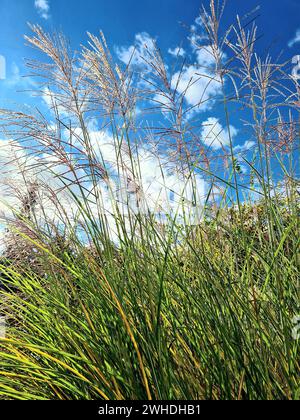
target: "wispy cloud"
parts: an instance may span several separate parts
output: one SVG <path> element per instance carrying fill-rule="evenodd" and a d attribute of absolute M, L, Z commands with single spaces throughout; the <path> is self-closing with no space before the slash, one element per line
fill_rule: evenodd
<path fill-rule="evenodd" d="M 115 49 L 119 59 L 127 65 L 130 61 L 132 65 L 140 66 L 138 67 L 144 67 L 146 64 L 145 60 L 149 56 L 149 52 L 153 51 L 154 47 L 154 41 L 152 37 L 146 32 L 142 32 L 135 35 L 135 40 L 134 44 L 127 47 L 122 46 L 120 47 L 116 47 Z"/>
<path fill-rule="evenodd" d="M 300 42 L 300 27 L 296 32 L 295 37 L 289 41 L 288 45 L 290 48 L 294 46 L 295 44 Z"/>
<path fill-rule="evenodd" d="M 126 147 L 116 147 L 115 141 L 108 131 L 90 131 L 91 144 L 98 160 L 104 164 L 110 175 L 109 182 L 99 182 L 96 187 L 93 182 L 85 182 L 85 189 L 87 193 L 101 198 L 97 204 L 91 200 L 90 209 L 99 215 L 99 210 L 105 215 L 112 240 L 118 241 L 116 221 L 113 215 L 117 202 L 125 217 L 131 211 L 140 211 L 143 207 L 146 212 L 150 211 L 157 215 L 176 215 L 178 222 L 185 220 L 188 214 L 192 224 L 201 217 L 204 202 L 207 192 L 207 185 L 201 174 L 197 174 L 193 177 L 178 172 L 175 164 L 171 164 L 168 160 L 168 156 L 144 146 L 140 147 L 136 157 L 129 158 Z M 28 188 L 25 178 L 39 186 L 39 199 L 37 204 L 36 213 L 37 220 L 42 224 L 45 219 L 59 223 L 59 209 L 56 205 L 57 201 L 68 215 L 68 219 L 77 223 L 80 219 L 79 210 L 73 197 L 80 192 L 75 181 L 72 185 L 72 195 L 64 186 L 63 181 L 60 181 L 59 175 L 69 173 L 68 165 L 62 164 L 55 154 L 47 151 L 38 158 L 28 154 L 21 144 L 14 141 L 0 140 L 0 230 L 2 221 L 14 218 L 10 208 L 21 208 L 21 200 Z M 134 177 L 130 169 L 131 159 L 138 159 L 143 170 Z M 82 147 L 80 141 L 82 133 L 80 128 L 75 128 L 74 133 L 78 150 Z M 74 169 L 76 173 L 76 179 L 83 179 L 87 174 L 79 167 Z M 138 198 L 143 203 L 142 207 L 137 207 Z M 52 203 L 53 191 L 57 199 Z M 67 130 L 62 136 L 70 136 Z M 74 179 L 70 173 L 70 182 Z M 42 163 L 43 171 L 39 170 Z"/>
<path fill-rule="evenodd" d="M 202 141 L 208 146 L 215 150 L 228 146 L 230 143 L 230 137 L 232 139 L 236 136 L 237 132 L 236 128 L 230 125 L 230 135 L 229 137 L 229 132 L 228 128 L 223 128 L 221 124 L 218 119 L 214 117 L 209 117 L 202 125 L 202 133 L 201 131 Z"/>
<path fill-rule="evenodd" d="M 50 18 L 50 7 L 49 0 L 35 0 L 34 4 L 39 14 L 42 18 L 47 20 L 48 19 Z"/>
<path fill-rule="evenodd" d="M 178 92 L 183 95 L 188 105 L 194 107 L 192 112 L 203 112 L 209 110 L 214 105 L 215 99 L 222 91 L 222 86 L 218 77 L 215 72 L 215 59 L 211 47 L 207 45 L 199 48 L 194 44 L 192 39 L 190 39 L 190 45 L 196 58 L 196 62 L 193 64 L 185 66 L 181 71 L 174 74 L 172 78 L 172 88 L 177 87 Z M 190 112 L 190 116 L 194 115 Z"/>
<path fill-rule="evenodd" d="M 253 149 L 256 144 L 254 141 L 247 140 L 244 144 L 238 145 L 233 148 L 234 152 L 237 153 L 246 152 Z"/>
<path fill-rule="evenodd" d="M 186 67 L 185 67 L 183 71 L 175 73 L 172 78 L 172 87 L 177 89 L 177 92 L 183 95 L 186 101 L 189 106 L 195 107 L 194 111 L 205 111 L 213 106 L 214 99 L 221 91 L 222 86 L 218 80 L 213 75 L 208 72 L 199 70 L 198 66 L 191 65 Z"/>
<path fill-rule="evenodd" d="M 0 80 L 4 80 L 6 77 L 6 60 L 4 56 L 0 55 Z"/>
<path fill-rule="evenodd" d="M 169 54 L 175 57 L 183 57 L 185 54 L 185 50 L 183 48 L 179 47 L 175 47 L 174 49 L 169 48 L 168 51 Z"/>
<path fill-rule="evenodd" d="M 195 112 L 203 112 L 211 108 L 214 104 L 216 97 L 222 92 L 222 86 L 218 77 L 215 73 L 215 60 L 213 52 L 209 45 L 203 46 L 200 49 L 197 45 L 197 39 L 203 39 L 199 36 L 194 35 L 190 40 L 190 44 L 188 47 L 191 51 L 194 57 L 194 63 L 185 65 L 181 70 L 169 75 L 171 80 L 171 85 L 172 89 L 176 90 L 176 93 L 184 97 L 186 105 L 191 108 L 187 116 L 191 117 Z M 155 49 L 155 40 L 146 32 L 140 32 L 135 35 L 135 39 L 133 45 L 117 47 L 115 49 L 117 55 L 120 60 L 127 65 L 129 63 L 143 71 L 147 71 L 147 61 L 151 56 Z M 159 93 L 154 96 L 154 100 L 162 105 L 165 111 L 170 108 L 170 98 L 163 94 Z M 189 51 L 178 46 L 167 50 L 169 54 L 176 57 L 184 57 Z M 196 25 L 199 26 L 199 21 Z M 166 68 L 168 72 L 167 64 Z"/>
<path fill-rule="evenodd" d="M 6 78 L 4 81 L 4 85 L 9 88 L 28 89 L 35 87 L 36 87 L 36 83 L 33 79 L 33 78 L 28 76 L 26 77 L 22 76 L 19 66 L 14 62 L 13 62 L 8 73 Z"/>

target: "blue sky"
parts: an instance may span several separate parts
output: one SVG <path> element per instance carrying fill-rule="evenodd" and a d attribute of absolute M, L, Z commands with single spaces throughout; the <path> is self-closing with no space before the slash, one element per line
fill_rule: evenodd
<path fill-rule="evenodd" d="M 0 106 L 13 107 L 27 104 L 37 107 L 46 112 L 46 101 L 41 98 L 33 97 L 30 92 L 35 86 L 32 78 L 21 78 L 27 73 L 24 63 L 24 58 L 41 58 L 36 51 L 25 45 L 24 34 L 30 34 L 28 23 L 38 23 L 50 32 L 61 30 L 68 37 L 73 48 L 80 48 L 80 44 L 87 42 L 87 31 L 98 35 L 100 29 L 104 31 L 108 44 L 118 59 L 125 61 L 133 45 L 141 45 L 145 41 L 155 38 L 167 63 L 171 65 L 176 59 L 170 52 L 181 44 L 186 52 L 188 66 L 185 75 L 187 81 L 192 73 L 196 55 L 187 39 L 191 26 L 195 24 L 202 2 L 197 0 L 59 0 L 0 0 L 0 55 L 6 58 L 6 80 L 0 80 Z M 238 14 L 242 16 L 251 11 L 256 9 L 259 39 L 257 45 L 258 52 L 265 56 L 268 51 L 275 57 L 282 52 L 282 60 L 291 60 L 295 55 L 300 54 L 300 0 L 246 0 L 228 0 L 223 21 L 224 27 L 228 26 Z M 224 121 L 218 121 L 221 110 L 204 108 L 198 115 L 200 120 L 216 126 L 215 132 L 219 132 L 224 126 Z M 239 133 L 238 139 L 234 139 L 236 150 L 242 150 L 244 144 L 249 145 L 249 138 L 244 133 L 238 118 L 233 114 L 231 133 L 234 137 Z M 194 91 L 187 95 L 188 105 L 192 105 L 200 98 Z M 226 143 L 226 129 L 222 140 Z M 205 127 L 201 135 L 206 135 Z M 202 3 L 208 6 L 208 0 Z M 217 143 L 213 149 L 218 150 Z M 210 140 L 204 141 L 207 146 Z"/>
<path fill-rule="evenodd" d="M 122 59 L 133 45 L 155 38 L 167 63 L 174 63 L 175 58 L 167 52 L 181 45 L 187 52 L 187 61 L 192 65 L 195 58 L 191 53 L 191 48 L 187 40 L 190 27 L 195 24 L 202 2 L 197 0 L 62 0 L 0 0 L 0 55 L 6 59 L 6 80 L 0 80 L 0 106 L 9 107 L 16 103 L 33 105 L 45 109 L 45 104 L 41 98 L 32 97 L 30 90 L 35 88 L 33 79 L 21 77 L 28 73 L 24 64 L 24 58 L 40 58 L 36 51 L 25 45 L 24 34 L 30 34 L 28 23 L 38 23 L 51 32 L 61 30 L 67 35 L 73 48 L 78 48 L 87 41 L 86 31 L 97 34 L 102 29 L 110 47 Z M 257 19 L 259 40 L 256 46 L 258 52 L 265 56 L 268 51 L 275 57 L 281 53 L 281 60 L 291 60 L 295 55 L 300 54 L 300 2 L 296 0 L 228 0 L 223 20 L 224 27 L 228 26 L 234 19 L 237 14 L 243 15 L 260 6 L 255 13 Z M 205 111 L 201 117 L 206 119 L 218 116 L 218 110 L 214 110 L 214 115 Z M 190 106 L 196 101 L 190 94 Z M 186 76 L 187 80 L 191 73 L 187 72 Z M 202 3 L 207 6 L 208 0 Z"/>
<path fill-rule="evenodd" d="M 136 34 L 144 32 L 157 39 L 158 44 L 165 56 L 169 58 L 167 51 L 185 42 L 190 27 L 198 15 L 202 2 L 197 0 L 75 0 L 0 0 L 0 14 L 1 18 L 0 33 L 0 54 L 6 58 L 6 80 L 0 80 L 0 104 L 7 103 L 11 100 L 22 102 L 26 101 L 31 102 L 29 97 L 14 93 L 31 88 L 30 81 L 24 81 L 20 76 L 26 74 L 26 70 L 24 66 L 24 57 L 35 57 L 35 52 L 26 46 L 23 38 L 24 34 L 29 33 L 28 22 L 41 24 L 45 29 L 50 31 L 61 30 L 68 36 L 73 47 L 76 48 L 86 41 L 86 32 L 98 33 L 99 29 L 102 29 L 111 47 L 128 46 L 133 44 Z M 224 20 L 224 25 L 229 24 L 237 14 L 243 15 L 259 5 L 261 9 L 257 12 L 260 38 L 258 45 L 259 52 L 263 53 L 270 50 L 274 56 L 283 51 L 283 59 L 290 59 L 300 52 L 300 32 L 298 41 L 290 49 L 289 44 L 295 37 L 297 32 L 300 28 L 300 2 L 296 0 L 249 0 L 245 1 L 235 0 L 228 0 Z M 207 4 L 208 0 L 202 3 Z"/>
<path fill-rule="evenodd" d="M 62 30 L 70 39 L 72 45 L 76 47 L 86 40 L 86 30 L 95 33 L 102 29 L 110 45 L 128 45 L 133 43 L 135 33 L 146 32 L 153 37 L 157 37 L 159 45 L 163 52 L 178 45 L 186 38 L 187 30 L 184 26 L 189 27 L 197 16 L 202 2 L 198 0 L 74 0 L 39 0 L 41 4 L 46 3 L 50 9 L 46 11 L 35 6 L 35 0 L 0 0 L 0 14 L 1 18 L 0 33 L 0 53 L 7 59 L 7 74 L 10 78 L 15 63 L 23 70 L 22 64 L 24 57 L 32 56 L 32 51 L 24 46 L 23 34 L 29 33 L 27 22 L 39 23 L 48 30 Z M 249 0 L 245 1 L 237 0 L 228 0 L 225 15 L 225 24 L 232 20 L 237 13 L 243 14 L 260 5 L 258 22 L 260 29 L 261 40 L 259 44 L 262 51 L 270 47 L 274 55 L 284 49 L 286 57 L 291 57 L 300 51 L 300 42 L 292 48 L 288 48 L 289 41 L 294 38 L 296 32 L 300 27 L 300 2 L 296 0 Z M 3 88 L 1 81 L 0 87 Z"/>

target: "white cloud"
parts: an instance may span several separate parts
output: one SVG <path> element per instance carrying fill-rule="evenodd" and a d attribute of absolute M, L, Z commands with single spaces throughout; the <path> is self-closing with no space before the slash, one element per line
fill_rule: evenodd
<path fill-rule="evenodd" d="M 234 148 L 234 152 L 238 153 L 241 152 L 245 152 L 250 150 L 254 147 L 256 143 L 254 141 L 246 140 L 244 144 L 235 146 Z"/>
<path fill-rule="evenodd" d="M 173 103 L 170 97 L 167 93 L 157 93 L 153 96 L 152 100 L 154 103 L 156 105 L 160 107 L 162 111 L 169 111 L 174 108 Z"/>
<path fill-rule="evenodd" d="M 52 114 L 55 114 L 55 112 L 58 112 L 59 116 L 62 117 L 69 117 L 71 113 L 67 111 L 70 109 L 71 102 L 70 99 L 68 103 L 65 102 L 65 98 L 59 95 L 60 94 L 56 94 L 48 87 L 44 87 L 41 91 L 41 97 L 44 103 Z"/>
<path fill-rule="evenodd" d="M 138 147 L 138 153 L 130 159 L 127 148 L 124 144 L 121 148 L 116 145 L 113 138 L 108 132 L 102 131 L 90 132 L 91 143 L 93 148 L 98 155 L 99 160 L 101 159 L 113 169 L 112 177 L 118 174 L 119 178 L 117 182 L 123 190 L 119 199 L 125 203 L 129 192 L 132 200 L 131 204 L 134 208 L 134 201 L 139 198 L 144 201 L 143 205 L 146 206 L 147 211 L 156 212 L 160 211 L 168 213 L 174 212 L 181 204 L 180 198 L 184 198 L 185 202 L 186 210 L 193 200 L 192 195 L 195 194 L 198 208 L 202 205 L 205 194 L 205 183 L 200 175 L 195 175 L 193 182 L 182 174 L 179 174 L 175 164 L 169 164 L 167 155 L 161 154 L 150 148 L 142 145 Z M 182 208 L 177 210 L 182 217 Z M 135 172 L 135 177 L 131 174 Z"/>
<path fill-rule="evenodd" d="M 173 90 L 177 87 L 177 91 L 184 96 L 186 101 L 189 106 L 195 107 L 193 111 L 196 112 L 206 111 L 212 107 L 216 96 L 222 93 L 222 86 L 217 75 L 215 75 L 215 60 L 210 46 L 204 46 L 200 49 L 192 45 L 191 45 L 196 58 L 196 63 L 188 66 L 184 67 L 182 72 L 177 72 L 173 75 L 171 83 Z"/>
<path fill-rule="evenodd" d="M 57 198 L 57 202 L 61 206 L 66 209 L 70 218 L 74 217 L 77 210 L 71 194 L 64 188 L 64 184 L 54 174 L 65 174 L 68 168 L 58 162 L 53 155 L 45 155 L 37 157 L 28 154 L 24 148 L 17 142 L 8 140 L 0 140 L 0 222 L 13 219 L 14 215 L 13 211 L 20 210 L 22 204 L 22 200 L 28 190 L 29 183 L 38 185 L 39 203 L 36 214 L 38 221 L 43 225 L 45 217 L 53 222 L 59 221 L 59 206 L 56 207 L 53 202 L 53 192 L 56 191 Z M 82 173 L 78 172 L 78 176 L 82 176 Z M 73 189 L 73 193 L 77 191 Z"/>
<path fill-rule="evenodd" d="M 211 108 L 214 102 L 215 96 L 221 93 L 222 87 L 218 80 L 210 73 L 204 70 L 201 71 L 197 66 L 192 65 L 185 68 L 181 73 L 177 72 L 173 75 L 171 84 L 173 89 L 177 88 L 177 91 L 184 96 L 188 105 L 196 107 L 195 111 L 204 111 Z"/>
<path fill-rule="evenodd" d="M 249 173 L 249 167 L 244 164 L 242 164 L 239 162 L 238 164 L 239 170 L 241 174 L 245 175 Z"/>
<path fill-rule="evenodd" d="M 168 51 L 169 54 L 175 57 L 181 57 L 185 56 L 186 53 L 184 49 L 180 47 L 176 47 L 173 49 L 169 48 Z"/>
<path fill-rule="evenodd" d="M 129 62 L 134 65 L 141 67 L 145 67 L 146 65 L 145 59 L 149 58 L 149 52 L 153 51 L 154 46 L 153 42 L 153 38 L 146 32 L 142 32 L 135 35 L 135 40 L 134 44 L 127 47 L 121 46 L 123 47 L 116 47 L 115 49 L 119 59 L 127 65 Z"/>
<path fill-rule="evenodd" d="M 211 149 L 217 150 L 230 144 L 230 136 L 232 140 L 236 135 L 238 131 L 234 126 L 230 126 L 230 135 L 229 137 L 229 132 L 228 128 L 223 128 L 218 119 L 214 117 L 209 117 L 206 121 L 202 123 L 201 139 L 207 146 L 213 148 Z"/>
<path fill-rule="evenodd" d="M 214 98 L 223 91 L 219 79 L 215 76 L 214 67 L 215 61 L 210 46 L 205 46 L 200 49 L 193 44 L 191 39 L 191 47 L 196 58 L 195 64 L 188 65 L 184 67 L 183 71 L 179 71 L 173 74 L 171 78 L 171 87 L 184 96 L 187 104 L 192 107 L 194 112 L 205 111 L 211 108 L 214 103 Z M 146 60 L 153 51 L 154 47 L 153 40 L 147 32 L 142 32 L 135 35 L 135 43 L 127 47 L 116 47 L 115 49 L 119 59 L 127 65 L 129 62 L 143 70 L 146 70 L 147 66 Z M 153 99 L 162 103 L 163 108 L 168 109 L 170 105 L 170 100 L 161 94 L 156 94 Z M 169 47 L 168 53 L 174 56 L 184 56 L 187 52 L 182 48 L 176 47 L 173 49 Z M 142 79 L 140 86 L 145 83 Z M 189 117 L 193 114 L 190 111 Z"/>
<path fill-rule="evenodd" d="M 201 48 L 196 48 L 195 51 L 197 62 L 198 63 L 200 67 L 208 68 L 212 71 L 214 67 L 215 63 L 215 60 L 211 46 L 206 45 L 208 46 L 204 46 Z"/>
<path fill-rule="evenodd" d="M 7 77 L 4 81 L 4 84 L 8 87 L 16 88 L 14 87 L 16 87 L 24 89 L 28 89 L 31 87 L 35 87 L 37 86 L 35 81 L 34 81 L 32 77 L 23 77 L 20 70 L 19 66 L 14 62 L 12 62 L 9 73 L 8 71 L 7 73 Z"/>
<path fill-rule="evenodd" d="M 187 216 L 192 224 L 201 218 L 206 191 L 206 184 L 200 174 L 183 174 L 178 171 L 175 164 L 169 164 L 167 155 L 158 153 L 146 146 L 140 146 L 137 155 L 130 158 L 126 145 L 116 147 L 113 137 L 106 131 L 90 131 L 91 144 L 96 154 L 97 160 L 101 166 L 105 165 L 109 175 L 107 181 L 99 181 L 97 188 L 99 201 L 95 201 L 95 187 L 90 180 L 84 183 L 86 194 L 89 195 L 90 206 L 95 215 L 101 213 L 107 218 L 112 240 L 117 241 L 116 221 L 114 216 L 116 205 L 126 218 L 129 211 L 149 211 L 157 215 L 157 217 L 176 214 L 178 223 Z M 36 216 L 42 225 L 47 219 L 59 224 L 60 212 L 52 200 L 54 190 L 60 207 L 64 209 L 70 221 L 82 221 L 79 211 L 73 197 L 56 175 L 67 173 L 69 168 L 60 162 L 51 152 L 38 157 L 29 156 L 23 148 L 16 142 L 1 140 L 0 145 L 0 220 L 14 217 L 7 204 L 15 209 L 20 209 L 24 195 L 27 190 L 26 180 L 39 185 L 39 201 L 36 212 Z M 84 168 L 76 168 L 74 164 L 78 179 L 83 179 L 85 173 Z M 80 198 L 80 192 L 75 182 L 72 186 L 72 192 Z M 74 131 L 80 140 L 82 134 L 79 128 Z M 75 147 L 81 147 L 84 152 L 84 145 L 78 140 Z M 72 182 L 72 177 L 68 173 L 67 178 Z"/>
<path fill-rule="evenodd" d="M 201 16 L 198 16 L 195 20 L 196 25 L 197 25 L 202 27 L 203 25 L 203 21 Z"/>
<path fill-rule="evenodd" d="M 46 20 L 50 18 L 50 9 L 49 0 L 35 0 L 34 4 L 40 16 Z"/>
<path fill-rule="evenodd" d="M 71 121 L 75 117 L 76 113 L 75 108 L 76 110 L 76 105 L 71 96 L 66 94 L 61 94 L 57 92 L 52 90 L 48 87 L 43 87 L 45 88 L 39 89 L 39 94 L 44 103 L 47 107 L 52 115 L 56 115 L 56 111 L 60 118 L 67 118 Z M 82 111 L 83 111 L 88 102 L 85 97 L 81 102 L 78 103 Z"/>
<path fill-rule="evenodd" d="M 295 37 L 291 40 L 289 41 L 288 45 L 290 48 L 294 46 L 295 44 L 300 42 L 300 27 L 296 32 Z"/>

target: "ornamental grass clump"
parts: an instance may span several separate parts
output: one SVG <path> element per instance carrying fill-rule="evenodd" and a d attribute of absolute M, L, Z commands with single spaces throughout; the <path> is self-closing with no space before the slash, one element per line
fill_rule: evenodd
<path fill-rule="evenodd" d="M 62 34 L 50 36 L 38 26 L 31 26 L 34 35 L 26 37 L 27 42 L 44 54 L 44 62 L 29 61 L 28 66 L 37 79 L 37 95 L 41 95 L 49 106 L 49 114 L 1 109 L 1 128 L 10 140 L 5 145 L 10 156 L 3 165 L 1 209 L 2 221 L 5 225 L 4 250 L 0 262 L 0 315 L 6 322 L 5 337 L 0 337 L 0 399 L 120 400 L 225 399 L 299 399 L 300 350 L 296 319 L 299 314 L 299 184 L 296 171 L 299 148 L 299 85 L 289 72 L 288 63 L 273 64 L 270 57 L 259 57 L 256 51 L 257 29 L 250 15 L 223 30 L 222 17 L 224 10 L 211 1 L 209 10 L 202 10 L 202 34 L 191 33 L 190 40 L 204 64 L 198 68 L 183 61 L 176 64 L 172 74 L 155 42 L 145 46 L 137 64 L 134 49 L 126 67 L 116 62 L 102 33 L 99 38 L 89 33 L 89 44 L 74 54 Z M 232 115 L 238 112 L 248 139 L 244 148 L 236 146 Z M 227 123 L 224 129 L 212 116 L 205 125 L 199 123 L 199 109 L 209 110 L 216 105 Z M 188 94 L 195 86 L 203 92 L 196 100 Z M 6 199 L 13 196 L 13 205 Z"/>

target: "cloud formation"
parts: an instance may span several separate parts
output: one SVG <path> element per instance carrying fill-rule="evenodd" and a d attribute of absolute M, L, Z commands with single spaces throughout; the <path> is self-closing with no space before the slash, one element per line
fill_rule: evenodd
<path fill-rule="evenodd" d="M 290 48 L 294 46 L 295 44 L 300 42 L 300 27 L 296 32 L 295 37 L 291 40 L 289 41 L 288 45 Z"/>
<path fill-rule="evenodd" d="M 234 149 L 233 149 L 235 153 L 239 153 L 246 152 L 252 149 L 253 149 L 256 144 L 254 141 L 248 140 L 243 143 L 245 144 L 235 146 Z"/>
<path fill-rule="evenodd" d="M 237 129 L 230 125 L 230 135 L 228 128 L 224 128 L 221 124 L 218 119 L 214 117 L 209 117 L 206 121 L 202 123 L 201 140 L 202 138 L 203 143 L 214 150 L 217 150 L 223 147 L 229 146 L 230 142 L 230 136 L 232 141 L 237 133 Z"/>
<path fill-rule="evenodd" d="M 183 95 L 186 101 L 189 106 L 197 107 L 196 111 L 205 111 L 211 107 L 215 96 L 221 92 L 221 84 L 213 78 L 213 76 L 205 72 L 201 72 L 201 76 L 198 67 L 192 65 L 185 68 L 182 73 L 178 72 L 175 73 L 172 78 L 172 88 L 177 89 L 177 92 Z"/>
<path fill-rule="evenodd" d="M 9 87 L 16 88 L 28 89 L 36 87 L 37 85 L 33 78 L 28 76 L 24 77 L 21 73 L 21 71 L 18 65 L 14 62 L 12 62 L 9 73 L 8 73 L 6 78 L 4 82 L 5 86 Z"/>
<path fill-rule="evenodd" d="M 35 0 L 34 4 L 39 14 L 43 19 L 48 20 L 50 17 L 50 7 L 49 0 Z"/>
<path fill-rule="evenodd" d="M 111 237 L 114 242 L 118 242 L 116 219 L 116 206 L 123 215 L 126 224 L 129 213 L 151 213 L 162 223 L 167 222 L 166 216 L 176 216 L 177 222 L 183 222 L 183 219 L 192 224 L 198 223 L 202 216 L 203 206 L 207 189 L 206 183 L 199 173 L 183 174 L 179 172 L 174 164 L 169 163 L 166 155 L 160 154 L 146 146 L 141 145 L 134 157 L 129 157 L 129 152 L 126 145 L 118 146 L 109 132 L 102 130 L 90 131 L 90 138 L 92 147 L 99 165 L 104 166 L 109 176 L 104 180 L 100 178 L 96 188 L 84 167 L 75 166 L 76 174 L 76 179 L 84 180 L 84 189 L 94 215 L 103 214 L 107 221 Z M 23 147 L 16 142 L 3 139 L 0 143 L 0 221 L 8 218 L 13 219 L 11 208 L 19 211 L 22 206 L 22 200 L 28 190 L 28 180 L 38 186 L 39 200 L 35 215 L 42 226 L 47 219 L 56 225 L 62 224 L 61 215 L 62 209 L 67 215 L 69 220 L 75 223 L 83 222 L 83 217 L 73 194 L 80 199 L 81 192 L 74 178 L 73 182 L 68 166 L 60 162 L 56 156 L 50 152 L 34 157 L 28 155 Z M 78 127 L 73 133 L 76 137 L 73 143 L 79 149 L 84 147 L 80 140 L 82 133 Z M 68 179 L 69 188 L 65 188 L 60 176 Z M 71 135 L 66 130 L 65 137 Z"/>
<path fill-rule="evenodd" d="M 149 58 L 149 52 L 153 51 L 154 46 L 154 42 L 150 35 L 146 32 L 142 32 L 135 35 L 135 40 L 134 44 L 126 47 L 124 46 L 114 48 L 118 57 L 126 66 L 129 62 L 133 65 L 140 67 L 145 67 L 146 65 L 145 59 Z"/>
<path fill-rule="evenodd" d="M 175 57 L 184 57 L 186 53 L 184 49 L 180 47 L 176 47 L 173 49 L 169 48 L 168 51 L 169 54 Z"/>
<path fill-rule="evenodd" d="M 188 65 L 183 68 L 182 72 L 178 71 L 173 75 L 171 84 L 174 89 L 176 88 L 179 93 L 183 95 L 188 105 L 194 108 L 194 112 L 201 112 L 206 111 L 212 107 L 216 98 L 222 91 L 222 86 L 219 79 L 215 74 L 214 68 L 215 64 L 215 60 L 210 47 L 209 46 L 205 46 L 200 49 L 197 48 L 192 45 L 193 52 L 196 57 L 196 61 L 194 64 Z"/>
<path fill-rule="evenodd" d="M 190 49 L 195 61 L 191 64 L 187 64 L 179 71 L 169 75 L 171 82 L 171 86 L 178 94 L 183 96 L 187 105 L 193 107 L 193 111 L 189 113 L 189 118 L 195 112 L 201 112 L 206 111 L 212 107 L 215 99 L 222 91 L 222 87 L 218 78 L 215 74 L 215 59 L 211 47 L 207 45 L 202 46 L 201 48 L 197 47 L 197 40 L 201 38 L 195 34 L 190 39 Z M 147 61 L 155 49 L 154 39 L 146 32 L 136 33 L 134 44 L 127 46 L 116 47 L 115 50 L 119 59 L 126 65 L 130 64 L 136 67 L 141 71 L 147 71 Z M 176 47 L 173 49 L 169 47 L 168 53 L 174 57 L 182 57 L 188 54 L 182 47 Z M 171 103 L 168 98 L 160 94 L 155 94 L 154 100 L 161 103 L 166 111 Z M 147 87 L 151 89 L 151 83 L 146 85 L 144 80 L 139 83 L 144 83 Z M 168 73 L 168 66 L 165 67 Z"/>
<path fill-rule="evenodd" d="M 65 172 L 67 168 L 59 164 L 55 164 L 55 156 L 45 155 L 37 157 L 28 154 L 26 151 L 18 142 L 10 140 L 0 140 L 0 195 L 1 199 L 0 204 L 0 219 L 13 217 L 12 209 L 17 210 L 21 208 L 23 198 L 27 191 L 29 185 L 35 183 L 40 186 L 40 198 L 47 217 L 55 218 L 55 207 L 48 205 L 49 197 L 49 193 L 54 191 L 62 191 L 63 183 L 54 175 Z M 68 194 L 62 192 L 58 192 L 57 197 L 58 201 L 66 206 Z M 55 171 L 51 170 L 55 167 Z"/>

